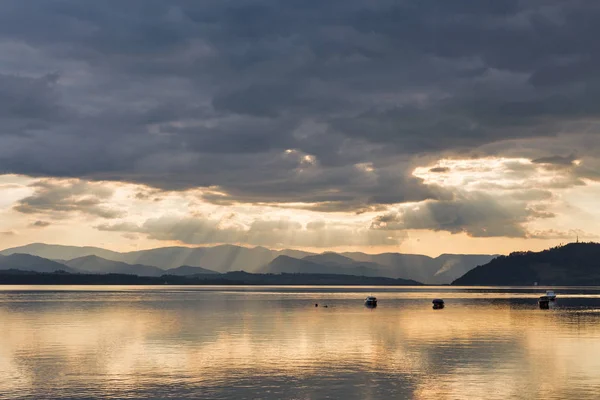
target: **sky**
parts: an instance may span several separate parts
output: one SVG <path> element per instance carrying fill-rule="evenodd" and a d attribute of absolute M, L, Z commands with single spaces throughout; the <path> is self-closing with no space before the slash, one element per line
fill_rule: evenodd
<path fill-rule="evenodd" d="M 226 0 L 176 1 L 145 0 L 86 2 L 75 0 L 5 0 L 0 3 L 0 248 L 36 242 L 98 246 L 120 251 L 175 245 L 198 246 L 224 243 L 317 251 L 401 252 L 434 255 L 445 253 L 508 253 L 515 250 L 537 250 L 576 240 L 595 241 L 600 235 L 600 212 L 595 201 L 600 194 L 600 43 L 600 5 L 590 1 L 527 0 L 381 1 L 351 0 Z"/>

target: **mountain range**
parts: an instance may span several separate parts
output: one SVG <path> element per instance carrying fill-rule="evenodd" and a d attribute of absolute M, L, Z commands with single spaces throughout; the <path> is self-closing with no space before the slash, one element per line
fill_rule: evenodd
<path fill-rule="evenodd" d="M 451 282 L 455 285 L 594 285 L 600 285 L 600 243 L 571 243 L 539 252 L 514 252 L 507 256 L 475 255 L 442 255 L 436 258 L 395 253 L 376 254 L 327 252 L 318 254 L 289 250 L 276 251 L 263 248 L 246 248 L 235 246 L 221 246 L 198 248 L 170 247 L 127 253 L 120 253 L 93 247 L 77 247 L 36 244 L 0 251 L 0 270 L 4 276 L 15 276 L 25 272 L 44 275 L 36 278 L 42 281 L 100 281 L 97 277 L 107 275 L 107 282 L 116 279 L 116 281 L 147 282 L 122 276 L 174 281 L 181 278 L 188 284 L 196 280 L 204 282 L 248 282 L 252 284 L 291 284 L 295 282 L 317 282 L 321 284 L 378 282 L 378 284 L 443 284 Z M 159 260 L 168 266 L 186 263 L 170 268 L 160 267 Z M 82 278 L 67 278 L 66 275 L 82 275 Z"/>
<path fill-rule="evenodd" d="M 18 269 L 24 271 L 31 271 L 43 273 L 47 273 L 59 271 L 63 271 L 71 273 L 77 272 L 77 271 L 65 265 L 58 262 L 40 257 L 27 254 L 12 254 L 7 256 L 0 256 L 0 270 Z"/>
<path fill-rule="evenodd" d="M 338 253 L 330 252 L 319 254 L 295 250 L 273 250 L 262 247 L 249 248 L 231 245 L 192 248 L 184 247 L 168 247 L 122 253 L 95 247 L 79 247 L 35 243 L 0 251 L 0 255 L 6 256 L 17 255 L 28 255 L 40 257 L 61 265 L 49 264 L 46 269 L 51 268 L 88 273 L 123 273 L 144 276 L 160 276 L 164 274 L 185 275 L 224 273 L 232 271 L 244 271 L 252 273 L 302 273 L 335 274 L 408 279 L 429 284 L 448 284 L 476 266 L 485 264 L 495 257 L 494 255 L 475 255 L 445 254 L 435 258 L 429 256 L 396 253 L 368 254 L 357 252 Z M 14 268 L 23 269 L 18 263 L 12 263 Z M 31 269 L 38 272 L 48 272 L 47 270 Z"/>

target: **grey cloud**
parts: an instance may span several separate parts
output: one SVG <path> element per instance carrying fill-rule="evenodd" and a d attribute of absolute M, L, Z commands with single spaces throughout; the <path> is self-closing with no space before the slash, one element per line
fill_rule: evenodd
<path fill-rule="evenodd" d="M 139 239 L 139 235 L 132 233 L 122 233 L 124 234 L 120 235 L 126 239 L 131 240 L 137 240 Z"/>
<path fill-rule="evenodd" d="M 540 164 L 547 164 L 561 166 L 572 166 L 576 159 L 575 155 L 566 156 L 566 157 L 556 155 L 554 156 L 543 157 L 532 160 L 533 163 Z"/>
<path fill-rule="evenodd" d="M 44 228 L 50 226 L 51 224 L 50 222 L 39 220 L 37 220 L 31 224 L 31 227 L 38 228 Z"/>
<path fill-rule="evenodd" d="M 10 119 L 16 119 L 34 122 L 39 120 L 46 121 L 56 120 L 61 115 L 62 109 L 56 88 L 59 77 L 57 74 L 50 73 L 41 77 L 35 78 L 4 74 L 0 74 L 0 116 L 3 120 Z"/>
<path fill-rule="evenodd" d="M 434 167 L 429 169 L 429 172 L 438 173 L 445 173 L 450 172 L 450 169 L 446 167 Z"/>
<path fill-rule="evenodd" d="M 414 155 L 467 154 L 477 148 L 511 139 L 520 141 L 581 131 L 599 117 L 600 59 L 595 54 L 600 9 L 590 2 L 534 1 L 422 1 L 370 2 L 359 0 L 286 2 L 251 0 L 242 2 L 141 0 L 85 3 L 73 0 L 52 0 L 31 4 L 16 0 L 0 2 L 0 48 L 10 45 L 13 52 L 0 51 L 0 128 L 0 172 L 144 183 L 166 191 L 198 187 L 217 187 L 225 196 L 206 196 L 205 200 L 222 203 L 243 202 L 310 203 L 316 211 L 373 211 L 389 204 L 430 199 L 445 201 L 450 195 L 441 189 L 428 187 L 411 176 Z M 282 156 L 287 148 L 315 157 L 316 165 L 306 166 L 298 158 Z M 373 163 L 373 174 L 357 173 L 355 164 Z M 568 154 L 585 146 L 579 142 L 551 154 Z M 529 143 L 533 160 L 549 154 Z M 583 132 L 595 136 L 596 128 Z"/>
<path fill-rule="evenodd" d="M 140 200 L 147 200 L 151 199 L 154 201 L 159 201 L 161 200 L 160 196 L 161 192 L 162 191 L 154 189 L 152 190 L 141 190 L 137 192 L 134 196 L 135 199 Z"/>
<path fill-rule="evenodd" d="M 546 211 L 540 205 L 538 208 L 530 207 L 524 202 L 512 202 L 499 200 L 493 197 L 479 193 L 467 193 L 451 201 L 432 201 L 423 203 L 413 208 L 406 208 L 399 212 L 390 212 L 379 216 L 374 219 L 371 228 L 378 230 L 391 230 L 424 229 L 439 231 L 447 231 L 454 234 L 463 232 L 472 237 L 495 237 L 499 236 L 512 237 L 527 237 L 527 232 L 523 224 L 538 218 L 550 218 L 554 215 Z"/>
<path fill-rule="evenodd" d="M 239 114 L 246 114 L 264 117 L 276 117 L 291 106 L 294 105 L 289 102 L 292 93 L 298 90 L 297 84 L 292 83 L 280 85 L 272 84 L 255 85 L 247 87 L 231 93 L 219 93 L 213 100 L 213 106 L 218 110 L 223 110 Z"/>
<path fill-rule="evenodd" d="M 34 194 L 19 200 L 14 207 L 16 211 L 27 214 L 44 215 L 54 218 L 65 218 L 71 213 L 80 213 L 107 219 L 115 218 L 123 216 L 122 211 L 111 208 L 107 204 L 113 194 L 112 190 L 98 184 L 92 184 L 84 181 L 76 180 L 60 181 L 47 179 L 37 181 L 30 185 L 34 190 Z"/>

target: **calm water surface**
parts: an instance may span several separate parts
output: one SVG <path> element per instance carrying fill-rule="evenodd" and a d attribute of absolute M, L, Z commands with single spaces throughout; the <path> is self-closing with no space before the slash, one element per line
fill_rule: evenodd
<path fill-rule="evenodd" d="M 298 287 L 82 287 L 0 286 L 0 399 L 98 398 L 157 399 L 205 398 L 268 399 L 388 399 L 392 398 L 423 399 L 536 399 L 600 399 L 600 288 L 556 288 L 559 308 L 552 310 L 538 310 L 536 301 L 544 288 L 511 289 L 426 287 L 414 288 Z M 370 294 L 378 296 L 381 305 L 375 310 L 363 308 L 363 299 Z M 445 310 L 431 310 L 431 298 L 445 298 Z M 315 302 L 329 307 L 314 307 Z"/>

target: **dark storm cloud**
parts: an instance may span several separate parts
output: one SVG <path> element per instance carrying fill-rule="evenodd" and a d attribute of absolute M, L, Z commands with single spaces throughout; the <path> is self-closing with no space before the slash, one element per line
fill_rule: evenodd
<path fill-rule="evenodd" d="M 554 136 L 587 126 L 600 113 L 600 52 L 598 46 L 600 7 L 593 2 L 463 0 L 449 1 L 287 1 L 259 0 L 237 1 L 166 1 L 150 0 L 87 2 L 71 0 L 30 1 L 4 0 L 0 6 L 0 172 L 137 182 L 168 190 L 215 186 L 224 195 L 204 197 L 213 202 L 304 202 L 317 211 L 360 211 L 377 209 L 388 204 L 429 199 L 447 202 L 451 194 L 411 177 L 414 155 L 469 153 L 475 148 L 507 140 Z M 30 199 L 19 206 L 22 213 L 45 210 L 41 199 Z M 563 152 L 590 155 L 576 142 Z M 533 145 L 532 158 L 547 157 L 548 152 Z M 368 171 L 356 166 L 370 164 Z"/>
<path fill-rule="evenodd" d="M 536 159 L 532 160 L 533 163 L 540 164 L 548 164 L 558 166 L 572 166 L 577 158 L 573 155 L 567 156 L 565 157 L 556 155 L 554 156 L 543 157 Z"/>
<path fill-rule="evenodd" d="M 8 122 L 19 120 L 30 125 L 40 121 L 56 121 L 61 115 L 63 111 L 58 100 L 58 95 L 55 89 L 59 76 L 56 74 L 49 74 L 36 78 L 31 78 L 13 75 L 0 74 L 0 120 Z M 3 134 L 11 134 L 10 130 L 4 130 Z"/>

